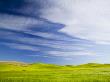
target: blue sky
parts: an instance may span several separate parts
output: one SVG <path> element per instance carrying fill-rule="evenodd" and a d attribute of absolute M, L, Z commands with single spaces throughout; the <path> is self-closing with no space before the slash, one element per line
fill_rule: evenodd
<path fill-rule="evenodd" d="M 33 62 L 42 62 L 46 63 L 63 64 L 79 64 L 91 62 L 106 63 L 110 63 L 109 56 L 110 58 L 109 52 L 110 54 L 110 37 L 109 39 L 110 33 L 110 4 L 109 6 L 110 2 L 109 0 L 104 1 L 104 0 L 60 0 L 8 0 L 0 0 L 0 61 L 12 61 Z"/>

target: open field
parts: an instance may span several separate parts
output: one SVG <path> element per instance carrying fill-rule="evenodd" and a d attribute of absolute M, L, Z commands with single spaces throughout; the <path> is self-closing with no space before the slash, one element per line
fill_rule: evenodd
<path fill-rule="evenodd" d="M 108 64 L 99 64 L 91 63 L 82 65 L 74 66 L 69 65 L 65 66 L 54 65 L 50 64 L 36 63 L 32 64 L 28 64 L 16 62 L 0 62 L 0 82 L 110 82 L 110 65 Z"/>

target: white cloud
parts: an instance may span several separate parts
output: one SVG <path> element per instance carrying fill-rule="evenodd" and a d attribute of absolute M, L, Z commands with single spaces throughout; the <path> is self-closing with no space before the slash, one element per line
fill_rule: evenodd
<path fill-rule="evenodd" d="M 74 60 L 74 58 L 70 58 L 69 59 L 68 57 L 63 59 L 67 60 Z"/>
<path fill-rule="evenodd" d="M 89 48 L 94 46 L 91 45 L 86 43 L 87 44 L 78 43 L 73 43 L 75 42 L 71 43 L 73 42 L 68 43 L 70 42 L 60 41 L 56 41 L 52 40 L 54 41 L 47 40 L 43 40 L 42 42 L 42 39 L 38 39 L 37 37 L 37 39 L 35 38 L 23 37 L 25 38 L 19 37 L 17 37 L 17 41 L 18 41 L 29 44 L 35 45 L 38 46 L 36 45 L 45 46 L 58 49 L 67 51 L 80 50 L 84 50 L 88 48 L 89 46 Z M 11 38 L 12 40 L 16 40 L 16 38 Z"/>
<path fill-rule="evenodd" d="M 42 17 L 46 18 L 52 21 L 64 24 L 67 26 L 61 30 L 60 31 L 64 32 L 72 36 L 77 36 L 77 37 L 85 39 L 90 40 L 99 44 L 103 44 L 104 43 L 109 44 L 110 42 L 110 37 L 109 39 L 110 33 L 110 1 L 108 0 L 52 0 L 51 3 L 53 3 L 53 6 L 47 9 L 42 10 Z"/>
<path fill-rule="evenodd" d="M 71 52 L 73 51 L 69 52 L 57 51 L 48 51 L 48 54 L 51 54 L 53 56 L 63 57 L 67 57 L 80 56 L 97 56 L 95 52 L 89 51 L 75 51 Z"/>
<path fill-rule="evenodd" d="M 12 43 L 8 44 L 10 43 L 6 43 L 3 45 L 9 46 L 9 47 L 21 50 L 25 50 L 34 51 L 39 51 L 39 49 L 37 47 L 25 45 L 21 44 Z"/>
<path fill-rule="evenodd" d="M 24 33 L 26 33 L 31 34 L 37 36 L 35 35 L 39 36 L 50 39 L 59 40 L 72 41 L 73 39 L 69 37 L 64 36 L 66 35 L 62 35 L 55 33 L 43 32 L 38 32 L 28 31 Z"/>
<path fill-rule="evenodd" d="M 26 27 L 30 27 L 29 26 L 42 23 L 42 21 L 35 19 L 27 17 L 19 16 L 10 15 L 4 14 L 0 14 L 0 28 L 5 28 L 17 30 L 24 30 L 28 28 Z"/>

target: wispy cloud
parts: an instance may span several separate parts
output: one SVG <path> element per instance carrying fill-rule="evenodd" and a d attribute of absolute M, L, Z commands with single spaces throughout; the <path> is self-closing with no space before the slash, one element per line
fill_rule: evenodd
<path fill-rule="evenodd" d="M 37 20 L 39 19 L 34 19 L 29 17 L 19 16 L 10 15 L 4 14 L 0 14 L 1 18 L 0 16 L 0 28 L 12 29 L 13 30 L 26 31 L 28 29 L 30 29 L 28 28 L 32 25 L 37 25 L 42 23 L 44 21 Z M 7 18 L 8 18 L 8 19 L 7 20 Z M 11 21 L 10 22 L 10 20 L 11 20 Z"/>
<path fill-rule="evenodd" d="M 8 47 L 20 50 L 21 50 L 34 51 L 36 51 L 34 52 L 41 51 L 36 47 L 27 45 L 21 44 L 9 43 L 11 44 L 7 43 L 3 44 L 7 46 L 8 46 Z"/>
<path fill-rule="evenodd" d="M 97 56 L 95 52 L 89 51 L 75 51 L 71 52 L 73 51 L 69 52 L 66 52 L 62 51 L 64 52 L 60 51 L 49 51 L 48 53 L 54 56 L 58 56 L 61 57 L 59 56 L 63 57 L 67 57 L 80 56 Z"/>
<path fill-rule="evenodd" d="M 45 0 L 47 1 L 41 0 L 23 0 L 23 6 L 22 3 L 20 7 L 16 7 L 14 3 L 14 0 L 11 0 L 13 3 L 10 2 L 9 5 L 2 9 L 2 7 L 0 8 L 0 44 L 7 46 L 8 48 L 25 51 L 23 50 L 25 50 L 33 52 L 37 54 L 38 55 L 35 55 L 31 54 L 27 56 L 36 57 L 41 57 L 40 55 L 45 58 L 52 57 L 67 57 L 67 58 L 75 56 L 96 56 L 95 52 L 91 50 L 89 50 L 89 48 L 93 47 L 94 43 L 92 41 L 98 42 L 98 43 L 102 41 L 106 42 L 107 40 L 110 41 L 106 37 L 104 33 L 109 31 L 109 29 L 102 30 L 104 29 L 102 28 L 100 29 L 102 33 L 97 33 L 98 29 L 99 31 L 99 26 L 98 26 L 100 22 L 98 18 L 97 18 L 99 22 L 97 26 L 97 24 L 94 24 L 98 21 L 96 20 L 93 22 L 96 16 L 91 12 L 95 10 L 92 8 L 92 4 L 96 3 L 95 5 L 99 4 L 103 4 L 101 3 L 97 3 L 94 1 L 93 0 L 90 4 L 87 0 L 83 2 L 80 0 L 78 2 L 75 0 L 59 0 L 61 1 L 55 0 Z M 10 5 L 14 6 L 12 9 Z M 43 52 L 41 53 L 36 53 L 38 52 Z M 103 36 L 102 37 L 97 37 L 99 36 Z M 91 16 L 92 14 L 92 17 L 88 17 Z M 102 19 L 101 24 L 103 21 Z M 2 3 L 5 4 L 5 3 L 6 2 Z M 3 10 L 5 11 L 1 11 L 1 10 Z M 93 24 L 90 23 L 92 22 Z M 106 38 L 101 38 L 104 37 Z"/>
<path fill-rule="evenodd" d="M 58 22 L 66 25 L 65 28 L 64 28 L 59 31 L 64 32 L 72 36 L 74 36 L 85 39 L 92 41 L 98 44 L 110 44 L 110 37 L 109 39 L 110 33 L 110 13 L 109 15 L 110 11 L 110 1 L 108 0 L 104 1 L 106 0 L 83 0 L 85 1 L 79 0 L 59 0 L 61 1 L 57 0 L 52 0 L 53 6 L 49 8 L 42 11 L 43 12 L 42 17 L 46 18 L 54 22 Z"/>

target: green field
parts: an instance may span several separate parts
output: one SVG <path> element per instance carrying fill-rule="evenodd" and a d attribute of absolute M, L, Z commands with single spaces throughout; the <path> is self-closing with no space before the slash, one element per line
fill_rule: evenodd
<path fill-rule="evenodd" d="M 37 63 L 29 64 L 17 62 L 0 62 L 0 82 L 110 82 L 110 64 L 100 64 L 92 63 L 86 64 L 75 66 L 70 65 L 62 66 L 50 64 Z"/>

